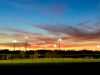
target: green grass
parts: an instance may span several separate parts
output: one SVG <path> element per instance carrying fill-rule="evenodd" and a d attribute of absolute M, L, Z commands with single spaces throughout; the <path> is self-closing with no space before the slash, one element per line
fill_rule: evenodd
<path fill-rule="evenodd" d="M 83 58 L 84 59 L 80 58 L 42 58 L 44 59 L 40 58 L 34 58 L 32 59 L 20 59 L 6 60 L 0 60 L 0 64 L 5 64 L 12 63 L 10 64 L 19 63 L 76 63 L 87 62 L 85 63 L 92 62 L 100 62 L 100 57 L 99 59 L 95 59 Z"/>

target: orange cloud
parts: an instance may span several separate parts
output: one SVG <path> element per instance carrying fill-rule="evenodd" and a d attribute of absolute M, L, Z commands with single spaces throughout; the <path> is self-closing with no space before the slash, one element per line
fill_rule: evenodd
<path fill-rule="evenodd" d="M 99 43 L 98 42 L 100 39 L 100 26 L 98 22 L 95 23 L 90 25 L 89 25 L 86 23 L 81 23 L 74 26 L 69 26 L 58 24 L 60 25 L 33 25 L 33 26 L 44 30 L 48 32 L 47 36 L 45 33 L 45 35 L 41 33 L 33 33 L 22 30 L 16 29 L 5 29 L 6 31 L 13 32 L 12 34 L 4 33 L 0 33 L 0 38 L 3 38 L 4 37 L 10 41 L 5 43 L 1 42 L 0 41 L 1 45 L 0 43 L 1 46 L 9 47 L 13 47 L 13 43 L 12 42 L 13 40 L 17 40 L 16 47 L 21 48 L 23 45 L 24 47 L 25 41 L 26 43 L 25 37 L 27 34 L 28 38 L 28 48 L 34 49 L 35 48 L 42 48 L 43 42 L 45 42 L 45 48 L 54 48 L 54 44 L 57 44 L 57 48 L 58 46 L 58 39 L 60 38 L 62 39 L 61 44 L 61 48 L 67 48 L 65 49 L 74 48 L 91 48 L 89 47 L 93 48 L 91 47 L 95 48 L 97 44 L 98 45 Z"/>

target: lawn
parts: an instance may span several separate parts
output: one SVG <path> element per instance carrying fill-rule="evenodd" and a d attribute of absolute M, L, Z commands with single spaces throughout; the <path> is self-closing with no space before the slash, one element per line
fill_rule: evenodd
<path fill-rule="evenodd" d="M 100 58 L 98 59 L 85 58 L 81 59 L 83 58 L 34 58 L 32 59 L 19 59 L 5 60 L 0 60 L 0 64 L 5 64 L 3 63 L 7 64 L 5 63 L 9 64 L 8 63 L 14 64 L 12 63 L 74 63 L 87 62 L 100 62 Z"/>

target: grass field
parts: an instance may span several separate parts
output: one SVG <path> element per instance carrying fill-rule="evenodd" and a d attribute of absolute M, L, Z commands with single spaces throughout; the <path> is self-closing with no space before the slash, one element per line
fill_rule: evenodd
<path fill-rule="evenodd" d="M 6 73 L 10 72 L 8 73 L 12 74 L 10 73 L 17 74 L 19 75 L 20 73 L 25 74 L 27 73 L 29 75 L 29 73 L 36 74 L 44 74 L 42 75 L 46 74 L 47 75 L 51 73 L 54 74 L 54 73 L 58 74 L 56 73 L 60 74 L 58 73 L 63 74 L 63 73 L 65 74 L 74 73 L 72 72 L 76 73 L 74 72 L 80 73 L 81 71 L 83 75 L 84 72 L 88 72 L 90 69 L 90 72 L 93 72 L 95 70 L 100 70 L 97 68 L 100 68 L 100 57 L 99 59 L 92 59 L 86 58 L 88 59 L 84 58 L 85 59 L 79 58 L 74 58 L 76 59 L 70 58 L 63 58 L 65 59 L 61 58 L 42 58 L 44 59 L 40 58 L 35 58 L 33 59 L 22 59 L 6 60 L 0 60 L 0 72 Z M 98 61 L 99 63 L 97 63 Z M 83 62 L 85 63 L 82 63 Z"/>
<path fill-rule="evenodd" d="M 31 59 L 19 59 L 5 60 L 0 60 L 0 64 L 4 64 L 9 63 L 13 64 L 14 63 L 76 63 L 87 62 L 85 63 L 92 62 L 100 62 L 100 57 L 99 59 L 95 59 L 83 58 L 84 59 L 80 58 L 35 58 Z"/>

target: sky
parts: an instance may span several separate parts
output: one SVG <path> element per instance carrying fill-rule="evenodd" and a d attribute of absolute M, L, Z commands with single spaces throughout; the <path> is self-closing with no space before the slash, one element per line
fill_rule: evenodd
<path fill-rule="evenodd" d="M 13 46 L 14 42 L 12 41 L 16 40 L 16 49 L 24 50 L 26 41 L 26 36 L 28 37 L 27 42 L 27 49 L 42 49 L 43 47 L 43 42 L 45 42 L 45 49 L 58 49 L 58 45 L 59 43 L 58 39 L 62 39 L 60 42 L 61 49 L 67 49 L 65 50 L 71 49 L 78 50 L 82 49 L 86 49 L 99 50 L 100 45 L 99 40 L 100 42 L 100 0 L 0 0 L 0 49 L 5 49 L 5 48 L 13 50 L 14 49 Z"/>

